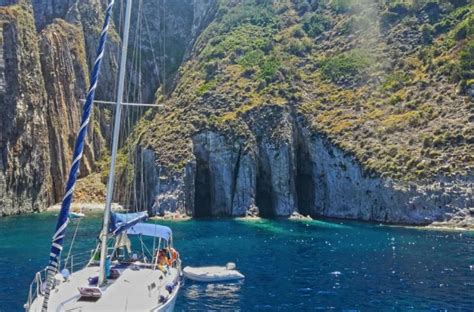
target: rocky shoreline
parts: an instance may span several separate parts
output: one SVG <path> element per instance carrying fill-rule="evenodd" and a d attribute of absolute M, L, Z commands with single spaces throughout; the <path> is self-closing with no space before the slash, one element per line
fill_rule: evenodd
<path fill-rule="evenodd" d="M 395 227 L 412 228 L 422 230 L 449 231 L 474 231 L 474 218 L 470 216 L 463 218 L 459 217 L 446 221 L 433 222 L 429 224 L 419 225 L 421 224 L 403 224 L 381 223 L 381 225 Z M 290 217 L 279 217 L 279 219 L 288 220 L 299 222 L 307 222 L 324 220 L 333 221 L 351 221 L 368 222 L 373 223 L 373 221 L 367 221 L 354 219 L 336 218 L 314 218 L 309 215 L 305 216 L 295 211 Z M 73 203 L 71 207 L 71 211 L 77 213 L 81 212 L 86 214 L 91 213 L 96 214 L 102 212 L 105 206 L 103 203 Z M 158 215 L 150 217 L 150 220 L 157 221 L 177 221 L 175 222 L 187 221 L 195 219 L 191 216 L 186 214 L 182 214 L 178 212 L 167 212 L 162 215 Z M 260 221 L 266 219 L 255 215 L 248 215 L 241 217 L 234 217 L 233 219 L 240 221 Z M 113 203 L 112 208 L 114 212 L 127 212 L 119 203 Z M 61 207 L 59 203 L 46 209 L 45 212 L 53 212 L 58 213 Z"/>
<path fill-rule="evenodd" d="M 71 212 L 79 213 L 80 212 L 84 213 L 89 212 L 93 212 L 92 213 L 104 211 L 105 207 L 105 203 L 72 203 L 71 206 Z M 59 212 L 61 208 L 61 204 L 56 204 L 52 206 L 51 206 L 46 209 L 47 212 Z M 117 203 L 113 203 L 112 206 L 112 210 L 115 211 L 120 212 L 127 211 L 121 205 Z"/>

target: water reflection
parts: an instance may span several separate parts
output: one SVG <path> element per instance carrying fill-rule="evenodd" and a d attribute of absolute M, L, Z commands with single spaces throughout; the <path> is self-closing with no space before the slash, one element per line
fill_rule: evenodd
<path fill-rule="evenodd" d="M 213 311 L 211 310 L 221 311 L 227 309 L 235 310 L 240 305 L 241 289 L 244 281 L 240 281 L 235 283 L 225 283 L 213 284 L 195 283 L 187 284 L 191 282 L 187 281 L 186 280 L 187 286 L 184 293 L 184 298 L 187 302 L 189 310 L 202 310 L 204 305 L 207 311 Z"/>

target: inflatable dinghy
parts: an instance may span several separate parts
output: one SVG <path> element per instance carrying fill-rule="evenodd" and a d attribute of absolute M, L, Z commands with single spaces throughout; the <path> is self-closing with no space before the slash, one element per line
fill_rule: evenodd
<path fill-rule="evenodd" d="M 225 266 L 218 266 L 196 267 L 190 267 L 188 266 L 183 269 L 184 276 L 189 279 L 200 282 L 217 282 L 234 281 L 244 279 L 244 275 L 235 269 L 236 267 L 234 263 L 229 263 Z"/>

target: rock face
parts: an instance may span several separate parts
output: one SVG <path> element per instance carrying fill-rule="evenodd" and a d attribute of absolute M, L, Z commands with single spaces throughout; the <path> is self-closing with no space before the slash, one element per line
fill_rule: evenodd
<path fill-rule="evenodd" d="M 0 96 L 0 108 L 1 114 L 0 123 L 0 215 L 41 210 L 50 200 L 50 192 L 51 178 L 49 170 L 50 162 L 48 151 L 48 132 L 44 105 L 46 98 L 45 86 L 41 77 L 40 56 L 36 40 L 32 14 L 28 8 L 16 6 L 5 8 L 0 8 L 0 19 L 2 23 L 0 27 L 1 40 L 1 51 L 3 63 L 2 83 L 3 91 Z"/>
<path fill-rule="evenodd" d="M 170 86 L 175 73 L 183 60 L 184 54 L 193 37 L 192 29 L 193 25 L 193 13 L 194 1 L 190 0 L 186 0 L 163 2 L 162 5 L 157 5 L 157 2 L 152 0 L 146 0 L 141 3 L 137 3 L 132 14 L 138 21 L 131 25 L 130 41 L 134 45 L 138 44 L 140 49 L 144 52 L 142 56 L 142 62 L 139 64 L 135 62 L 129 66 L 129 70 L 132 74 L 140 77 L 136 82 L 137 94 L 129 94 L 136 101 L 139 99 L 149 102 L 154 100 L 155 94 L 159 88 L 162 88 L 160 93 L 165 94 L 170 91 Z M 120 23 L 117 19 L 116 24 Z"/>
<path fill-rule="evenodd" d="M 32 0 L 35 18 L 35 24 L 38 30 L 40 30 L 47 26 L 48 24 L 52 23 L 55 18 L 63 18 L 67 13 L 69 9 L 76 0 Z"/>
<path fill-rule="evenodd" d="M 220 134 L 206 131 L 198 134 L 193 138 L 193 142 L 195 159 L 195 174 L 193 215 L 197 217 L 224 216 L 236 216 L 243 215 L 255 202 L 255 162 L 251 154 L 244 152 L 242 146 L 238 142 L 234 144 L 230 143 Z"/>
<path fill-rule="evenodd" d="M 194 185 L 195 167 L 194 163 L 190 163 L 180 172 L 171 172 L 166 168 L 157 164 L 154 151 L 143 147 L 137 147 L 132 158 L 132 163 L 127 170 L 120 172 L 117 178 L 118 182 L 117 184 L 121 186 L 117 195 L 117 200 L 134 210 L 148 211 L 152 214 L 164 215 L 167 212 L 176 212 L 184 215 L 192 213 L 194 198 Z M 131 182 L 127 175 L 131 170 Z"/>
<path fill-rule="evenodd" d="M 193 31 L 200 33 L 180 70 L 175 89 L 166 103 L 167 107 L 144 122 L 137 132 L 131 145 L 150 154 L 145 169 L 135 168 L 135 172 L 158 174 L 159 178 L 151 179 L 136 174 L 133 185 L 146 180 L 143 191 L 152 202 L 148 203 L 152 213 L 185 212 L 197 217 L 259 215 L 265 217 L 287 217 L 294 214 L 368 220 L 391 223 L 422 224 L 445 220 L 464 219 L 471 215 L 474 159 L 471 103 L 461 87 L 472 79 L 472 37 L 467 30 L 472 18 L 472 6 L 463 1 L 438 4 L 415 5 L 406 3 L 346 1 L 343 5 L 334 1 L 238 1 L 201 2 L 202 6 L 195 8 Z M 448 63 L 463 72 L 455 82 L 451 80 L 444 64 Z M 213 12 L 212 5 L 216 8 L 208 27 L 200 27 L 199 22 L 207 11 Z M 450 39 L 450 48 L 440 43 Z"/>
<path fill-rule="evenodd" d="M 181 173 L 172 172 L 157 164 L 153 150 L 147 150 L 143 172 L 148 172 L 148 178 L 138 175 L 140 179 L 146 181 L 144 191 L 150 200 L 151 213 L 163 215 L 168 212 L 185 213 L 196 217 L 237 216 L 254 215 L 256 210 L 261 217 L 288 217 L 296 212 L 305 216 L 342 218 L 402 224 L 425 224 L 457 218 L 467 214 L 474 205 L 472 192 L 474 181 L 463 178 L 427 183 L 405 183 L 374 175 L 365 171 L 355 158 L 333 144 L 322 134 L 314 134 L 304 126 L 304 122 L 294 116 L 285 108 L 270 106 L 247 116 L 251 137 L 246 140 L 236 140 L 216 131 L 202 131 L 192 138 L 193 158 Z"/>
<path fill-rule="evenodd" d="M 2 18 L 2 48 L 0 52 L 0 103 L 2 110 L 0 140 L 2 152 L 0 183 L 0 215 L 42 209 L 61 199 L 81 114 L 80 100 L 84 98 L 89 82 L 89 71 L 95 59 L 97 42 L 107 1 L 99 0 L 80 1 L 76 0 L 4 0 L 0 2 Z M 157 6 L 155 1 L 143 1 L 140 8 L 132 13 L 142 20 L 132 31 L 131 45 L 138 44 L 144 57 L 140 68 L 135 68 L 135 62 L 130 62 L 130 71 L 135 78 L 132 84 L 142 81 L 140 95 L 130 92 L 127 96 L 133 101 L 152 102 L 157 88 L 166 80 L 171 82 L 186 53 L 201 30 L 212 17 L 213 1 L 200 1 L 184 0 Z M 101 107 L 95 108 L 80 170 L 80 177 L 86 176 L 96 169 L 94 164 L 106 154 L 110 140 L 112 109 Z M 115 98 L 120 40 L 116 27 L 112 25 L 102 67 L 100 83 L 96 93 L 96 99 L 111 100 Z M 131 114 L 123 128 L 125 138 L 141 114 L 125 110 L 125 114 Z M 149 202 L 145 195 L 137 195 L 138 184 L 123 196 Z M 116 22 L 120 25 L 119 6 L 116 5 Z M 150 161 L 145 149 L 142 155 L 145 163 Z M 137 32 L 140 25 L 141 37 L 135 37 Z M 166 183 L 162 183 L 161 191 L 166 190 Z M 148 174 L 146 179 L 155 179 Z M 141 174 L 137 166 L 136 175 Z"/>
<path fill-rule="evenodd" d="M 295 177 L 296 167 L 294 146 L 295 148 L 294 126 L 292 119 L 288 110 L 278 107 L 274 107 L 268 106 L 254 113 L 254 118 L 251 118 L 251 126 L 257 142 L 256 150 L 258 151 L 257 164 L 256 195 L 256 204 L 259 208 L 261 216 L 271 217 L 278 216 L 290 216 L 295 209 L 297 201 L 295 190 Z"/>
<path fill-rule="evenodd" d="M 40 38 L 41 62 L 47 95 L 46 107 L 47 111 L 46 116 L 49 132 L 49 141 L 51 165 L 51 175 L 56 178 L 53 181 L 53 193 L 55 201 L 59 201 L 63 194 L 66 179 L 71 161 L 71 152 L 74 148 L 75 138 L 75 131 L 79 128 L 82 109 L 80 101 L 89 83 L 88 69 L 85 57 L 85 48 L 81 28 L 58 19 L 43 31 Z M 93 138 L 86 143 L 80 170 L 81 176 L 86 176 L 95 169 L 94 162 L 101 156 L 102 138 L 95 122 L 89 128 L 89 138 Z M 95 139 L 99 144 L 91 144 Z M 97 152 L 93 148 L 97 146 Z"/>
<path fill-rule="evenodd" d="M 84 98 L 89 82 L 88 56 L 86 47 L 87 37 L 82 31 L 100 23 L 102 17 L 100 13 L 84 15 L 88 12 L 79 12 L 80 20 L 73 24 L 60 19 L 52 20 L 57 17 L 65 17 L 66 12 L 72 12 L 71 7 L 65 8 L 69 2 L 63 1 L 58 5 L 51 1 L 21 1 L 2 2 L 2 5 L 15 4 L 0 8 L 1 21 L 0 80 L 0 105 L 2 113 L 0 120 L 1 171 L 0 176 L 0 215 L 5 215 L 40 210 L 61 199 L 75 141 L 76 133 L 80 123 L 81 107 L 80 99 Z M 91 122 L 89 141 L 85 144 L 84 155 L 80 169 L 81 177 L 87 175 L 95 169 L 94 163 L 106 152 L 106 144 L 102 134 L 107 130 L 109 113 L 95 109 L 95 121 Z M 111 41 L 104 72 L 111 76 L 106 81 L 112 81 L 116 71 L 113 60 L 118 48 L 118 38 L 112 34 Z M 103 94 L 111 93 L 112 85 L 101 85 Z M 92 50 L 92 41 L 97 39 L 91 37 L 89 41 Z M 39 34 L 36 28 L 45 29 Z"/>
<path fill-rule="evenodd" d="M 88 0 L 86 1 L 74 1 L 64 17 L 68 23 L 80 26 L 84 35 L 83 39 L 85 45 L 87 62 L 91 69 L 95 61 L 97 45 L 104 17 L 104 8 L 103 1 L 99 0 Z M 96 99 L 101 100 L 110 100 L 115 98 L 115 92 L 116 88 L 115 84 L 118 71 L 118 57 L 120 49 L 120 39 L 113 25 L 110 30 L 106 47 L 106 54 L 103 60 L 100 79 L 96 94 Z M 105 134 L 111 131 L 109 129 L 103 129 Z"/>
<path fill-rule="evenodd" d="M 312 192 L 306 191 L 310 203 L 300 206 L 300 213 L 320 216 L 366 220 L 405 224 L 424 224 L 449 219 L 458 212 L 467 210 L 474 205 L 472 194 L 474 183 L 472 179 L 455 179 L 424 184 L 404 183 L 369 175 L 363 169 L 354 158 L 337 148 L 321 135 L 311 136 L 305 131 L 304 138 L 308 153 L 309 168 L 306 172 L 307 176 L 306 181 L 310 181 Z"/>
<path fill-rule="evenodd" d="M 174 172 L 165 167 L 157 165 L 154 151 L 147 149 L 139 149 L 135 158 L 135 179 L 134 184 L 138 194 L 144 194 L 141 201 L 147 204 L 143 206 L 153 214 L 163 215 L 167 212 L 177 212 L 198 217 L 212 217 L 241 216 L 255 208 L 256 174 L 256 163 L 253 151 L 245 151 L 242 142 L 232 143 L 221 134 L 209 131 L 197 134 L 192 141 L 192 146 L 195 156 L 193 160 L 187 163 L 181 172 Z"/>

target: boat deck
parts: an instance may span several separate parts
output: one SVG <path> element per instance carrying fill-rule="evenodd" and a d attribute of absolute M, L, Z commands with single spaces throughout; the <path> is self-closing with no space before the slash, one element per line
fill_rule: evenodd
<path fill-rule="evenodd" d="M 94 277 L 99 275 L 99 267 L 94 266 L 85 268 L 72 274 L 69 280 L 56 286 L 51 292 L 48 311 L 161 311 L 160 306 L 167 305 L 168 302 L 175 299 L 179 286 L 176 286 L 171 294 L 165 289 L 167 284 L 172 284 L 178 277 L 178 270 L 174 268 L 170 268 L 168 273 L 166 274 L 161 271 L 138 265 L 132 265 L 118 269 L 121 273 L 119 278 L 115 280 L 111 280 L 107 286 L 101 287 L 102 295 L 100 299 L 96 300 L 86 300 L 82 299 L 78 289 L 80 287 L 90 287 L 88 281 L 89 277 Z M 40 312 L 44 297 L 40 295 L 32 304 L 29 310 L 31 312 Z M 161 295 L 168 299 L 164 305 L 159 302 Z"/>

